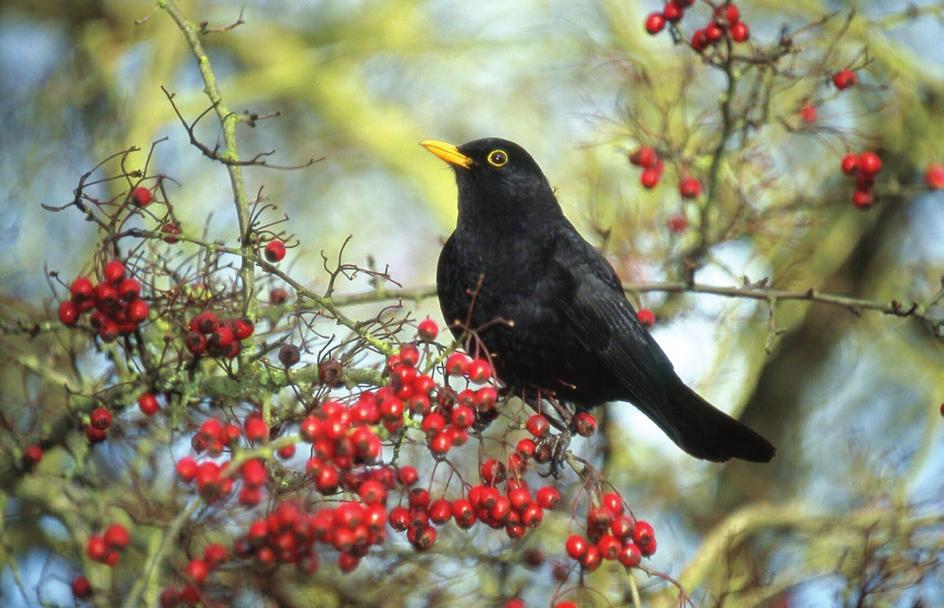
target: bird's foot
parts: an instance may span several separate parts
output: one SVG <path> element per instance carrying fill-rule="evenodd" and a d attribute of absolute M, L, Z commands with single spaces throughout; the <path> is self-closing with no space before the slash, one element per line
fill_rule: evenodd
<path fill-rule="evenodd" d="M 566 429 L 557 435 L 547 435 L 541 442 L 539 449 L 546 449 L 549 453 L 549 460 L 550 470 L 549 474 L 558 480 L 563 474 L 563 465 L 572 436 L 570 430 Z"/>

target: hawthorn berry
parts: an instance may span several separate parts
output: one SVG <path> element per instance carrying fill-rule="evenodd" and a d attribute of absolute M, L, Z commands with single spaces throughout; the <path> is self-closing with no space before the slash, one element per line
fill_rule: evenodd
<path fill-rule="evenodd" d="M 596 545 L 588 545 L 587 549 L 583 557 L 579 560 L 584 569 L 585 570 L 591 572 L 598 568 L 602 561 L 602 555 Z"/>
<path fill-rule="evenodd" d="M 467 374 L 471 382 L 480 384 L 488 382 L 492 376 L 492 367 L 488 360 L 481 358 L 476 358 L 468 365 Z"/>
<path fill-rule="evenodd" d="M 417 327 L 417 334 L 420 340 L 427 342 L 430 342 L 436 339 L 439 330 L 437 324 L 431 319 L 427 318 L 420 322 Z"/>
<path fill-rule="evenodd" d="M 637 567 L 640 563 L 642 558 L 642 554 L 638 546 L 631 542 L 623 545 L 617 557 L 618 560 L 624 567 L 629 568 Z"/>
<path fill-rule="evenodd" d="M 559 490 L 553 486 L 544 486 L 536 492 L 536 501 L 543 509 L 550 510 L 554 509 L 561 502 L 561 496 Z"/>
<path fill-rule="evenodd" d="M 664 5 L 662 14 L 665 20 L 673 23 L 677 22 L 683 17 L 684 9 L 678 1 L 670 0 Z"/>
<path fill-rule="evenodd" d="M 79 302 L 93 298 L 94 288 L 92 281 L 85 277 L 78 277 L 70 284 L 70 294 L 73 300 Z"/>
<path fill-rule="evenodd" d="M 844 69 L 835 73 L 832 77 L 832 81 L 835 87 L 840 90 L 843 90 L 855 85 L 857 82 L 857 75 L 852 69 Z"/>
<path fill-rule="evenodd" d="M 657 153 L 653 148 L 646 146 L 642 146 L 630 155 L 629 158 L 631 164 L 645 168 L 649 168 L 655 166 L 659 159 Z"/>
<path fill-rule="evenodd" d="M 655 538 L 654 530 L 652 526 L 649 522 L 642 520 L 637 520 L 634 526 L 632 535 L 633 541 L 639 546 L 645 545 Z"/>
<path fill-rule="evenodd" d="M 181 232 L 179 225 L 175 222 L 165 222 L 161 227 L 161 231 L 164 235 L 161 239 L 168 244 L 173 244 L 177 243 L 179 239 L 177 237 Z"/>
<path fill-rule="evenodd" d="M 555 604 L 553 608 L 577 608 L 576 602 L 568 601 L 563 601 Z"/>
<path fill-rule="evenodd" d="M 418 473 L 415 467 L 407 465 L 408 466 L 401 466 L 397 472 L 397 481 L 404 486 L 409 487 L 418 482 Z"/>
<path fill-rule="evenodd" d="M 568 555 L 575 560 L 580 560 L 585 556 L 590 545 L 586 538 L 575 534 L 568 537 L 565 544 L 565 548 Z"/>
<path fill-rule="evenodd" d="M 190 456 L 186 456 L 179 459 L 175 465 L 176 474 L 182 479 L 187 482 L 191 482 L 196 478 L 198 471 L 198 466 L 194 458 Z"/>
<path fill-rule="evenodd" d="M 924 179 L 928 188 L 937 190 L 944 189 L 944 163 L 935 162 L 929 165 L 925 172 Z"/>
<path fill-rule="evenodd" d="M 203 354 L 207 348 L 207 340 L 205 335 L 195 331 L 187 334 L 184 343 L 189 352 L 198 356 Z"/>
<path fill-rule="evenodd" d="M 748 40 L 750 36 L 749 26 L 743 22 L 740 21 L 730 26 L 730 35 L 732 40 L 736 43 L 742 43 Z"/>
<path fill-rule="evenodd" d="M 264 252 L 266 259 L 270 262 L 275 263 L 281 261 L 286 256 L 286 247 L 283 241 L 275 239 L 268 242 L 265 247 Z"/>
<path fill-rule="evenodd" d="M 648 167 L 641 173 L 640 182 L 643 187 L 647 189 L 652 189 L 657 185 L 661 178 L 661 171 L 654 167 Z"/>
<path fill-rule="evenodd" d="M 93 595 L 93 589 L 88 579 L 82 575 L 77 575 L 71 580 L 70 587 L 74 598 L 79 599 L 87 599 Z"/>
<path fill-rule="evenodd" d="M 690 46 L 697 52 L 701 53 L 706 49 L 709 43 L 705 29 L 699 29 L 694 32 L 690 41 Z"/>
<path fill-rule="evenodd" d="M 120 282 L 125 277 L 126 269 L 124 263 L 119 260 L 112 260 L 107 262 L 103 268 L 103 277 L 106 282 L 116 284 Z"/>
<path fill-rule="evenodd" d="M 134 323 L 138 323 L 147 319 L 149 312 L 149 305 L 143 300 L 138 299 L 130 302 L 127 308 L 127 316 L 129 320 Z"/>
<path fill-rule="evenodd" d="M 650 309 L 646 308 L 640 308 L 636 313 L 637 319 L 642 326 L 647 327 L 652 327 L 655 323 L 655 316 L 654 312 Z"/>
<path fill-rule="evenodd" d="M 573 422 L 576 433 L 584 437 L 590 437 L 596 430 L 597 426 L 597 422 L 594 416 L 588 412 L 580 412 L 574 416 Z"/>
<path fill-rule="evenodd" d="M 216 543 L 210 543 L 204 550 L 204 558 L 203 558 L 209 569 L 214 569 L 228 560 L 228 550 L 222 544 Z"/>
<path fill-rule="evenodd" d="M 721 40 L 724 34 L 724 30 L 717 23 L 710 23 L 704 28 L 705 37 L 708 44 L 714 44 Z"/>
<path fill-rule="evenodd" d="M 208 576 L 209 570 L 206 562 L 201 559 L 192 559 L 186 567 L 185 571 L 187 578 L 197 585 L 202 585 Z"/>
<path fill-rule="evenodd" d="M 714 10 L 714 16 L 717 21 L 722 24 L 733 25 L 740 21 L 740 13 L 738 7 L 734 4 L 726 4 L 728 5 L 720 6 Z"/>
<path fill-rule="evenodd" d="M 668 218 L 667 223 L 670 232 L 677 234 L 685 231 L 688 225 L 686 217 L 681 214 L 673 214 Z"/>
<path fill-rule="evenodd" d="M 882 167 L 882 162 L 880 157 L 873 152 L 867 151 L 860 154 L 858 160 L 858 167 L 861 172 L 869 176 L 873 176 L 880 172 Z"/>
<path fill-rule="evenodd" d="M 279 349 L 278 357 L 283 366 L 287 367 L 291 367 L 298 363 L 300 359 L 300 353 L 299 348 L 295 345 L 286 343 Z"/>
<path fill-rule="evenodd" d="M 138 405 L 141 412 L 147 416 L 152 416 L 159 411 L 159 404 L 154 394 L 148 392 L 141 395 L 138 400 Z"/>
<path fill-rule="evenodd" d="M 855 175 L 859 167 L 859 155 L 852 153 L 846 153 L 841 160 L 841 169 L 844 174 L 849 175 Z"/>
<path fill-rule="evenodd" d="M 812 124 L 816 122 L 818 113 L 816 106 L 813 105 L 807 102 L 800 108 L 799 112 L 800 118 L 807 124 Z"/>
<path fill-rule="evenodd" d="M 112 422 L 112 414 L 107 408 L 99 407 L 91 411 L 89 418 L 91 427 L 98 430 L 104 430 L 108 429 Z"/>
<path fill-rule="evenodd" d="M 665 26 L 666 18 L 661 12 L 652 12 L 647 17 L 645 21 L 645 28 L 648 33 L 652 35 L 658 34 Z"/>
<path fill-rule="evenodd" d="M 244 425 L 246 436 L 249 441 L 254 442 L 265 441 L 269 436 L 269 428 L 259 412 L 254 412 L 246 417 Z"/>
<path fill-rule="evenodd" d="M 43 448 L 38 444 L 31 444 L 24 449 L 22 457 L 22 461 L 28 468 L 36 465 L 43 459 Z"/>
<path fill-rule="evenodd" d="M 679 187 L 680 195 L 686 199 L 693 199 L 698 197 L 701 192 L 701 184 L 696 178 L 688 177 L 681 180 Z"/>
<path fill-rule="evenodd" d="M 550 423 L 544 415 L 540 414 L 534 414 L 528 418 L 525 427 L 528 432 L 533 436 L 537 438 L 545 437 L 550 430 Z"/>
<path fill-rule="evenodd" d="M 112 549 L 122 550 L 127 547 L 130 542 L 130 535 L 126 527 L 120 524 L 111 524 L 104 533 L 103 538 L 106 545 Z"/>
<path fill-rule="evenodd" d="M 152 201 L 153 197 L 151 191 L 144 187 L 138 186 L 131 191 L 131 199 L 137 207 L 146 207 Z"/>
<path fill-rule="evenodd" d="M 57 312 L 60 322 L 67 326 L 71 326 L 77 323 L 79 316 L 79 308 L 73 300 L 65 300 L 60 303 Z"/>
<path fill-rule="evenodd" d="M 852 201 L 855 206 L 861 209 L 869 208 L 874 202 L 874 197 L 871 191 L 862 189 L 857 189 L 853 192 Z"/>
<path fill-rule="evenodd" d="M 86 544 L 86 554 L 88 558 L 94 561 L 101 562 L 105 560 L 108 552 L 108 547 L 103 537 L 99 535 L 91 535 Z"/>
<path fill-rule="evenodd" d="M 287 301 L 288 297 L 288 292 L 283 288 L 279 287 L 275 287 L 270 290 L 269 296 L 269 300 L 271 304 L 278 305 L 283 304 Z"/>

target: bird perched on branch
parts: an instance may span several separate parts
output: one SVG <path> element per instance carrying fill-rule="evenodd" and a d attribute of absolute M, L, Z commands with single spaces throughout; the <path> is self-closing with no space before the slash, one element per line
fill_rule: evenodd
<path fill-rule="evenodd" d="M 682 382 L 662 349 L 639 322 L 611 265 L 581 236 L 563 214 L 552 188 L 536 162 L 521 146 L 506 140 L 488 137 L 457 146 L 437 141 L 423 141 L 421 145 L 454 168 L 458 189 L 458 221 L 439 258 L 437 277 L 438 296 L 443 314 L 458 338 L 471 327 L 491 358 L 499 378 L 512 390 L 534 396 L 550 394 L 583 410 L 608 401 L 630 401 L 659 426 L 679 447 L 696 457 L 717 462 L 735 458 L 758 462 L 770 461 L 776 449 L 760 435 L 710 404 Z"/>

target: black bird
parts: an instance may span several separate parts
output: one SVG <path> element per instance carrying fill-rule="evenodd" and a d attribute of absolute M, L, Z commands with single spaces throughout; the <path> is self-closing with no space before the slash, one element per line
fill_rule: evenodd
<path fill-rule="evenodd" d="M 681 381 L 660 346 L 640 324 L 612 266 L 582 238 L 563 213 L 548 181 L 533 158 L 521 146 L 503 139 L 490 138 L 471 141 L 458 147 L 440 141 L 423 141 L 421 145 L 454 168 L 458 189 L 458 222 L 440 255 L 437 274 L 438 297 L 446 321 L 474 329 L 493 361 L 498 377 L 512 390 L 534 397 L 542 391 L 584 409 L 612 400 L 629 400 L 650 418 L 681 448 L 697 458 L 715 461 L 737 458 L 757 462 L 769 462 L 775 453 L 774 447 L 756 432 L 709 404 Z M 461 339 L 463 329 L 453 324 L 453 333 Z"/>

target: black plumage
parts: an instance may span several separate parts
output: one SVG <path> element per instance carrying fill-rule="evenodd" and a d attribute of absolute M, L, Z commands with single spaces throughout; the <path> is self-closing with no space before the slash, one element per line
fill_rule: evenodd
<path fill-rule="evenodd" d="M 709 404 L 680 380 L 662 349 L 639 322 L 611 265 L 583 239 L 563 214 L 552 189 L 535 160 L 521 147 L 505 139 L 479 139 L 457 147 L 442 142 L 426 141 L 421 145 L 454 167 L 458 189 L 458 223 L 440 254 L 437 276 L 438 295 L 445 320 L 473 329 L 492 358 L 498 376 L 510 389 L 534 396 L 541 390 L 585 409 L 607 401 L 629 400 L 655 422 L 677 445 L 693 456 L 718 462 L 733 458 L 762 462 L 770 461 L 775 451 L 772 445 L 757 433 Z M 463 327 L 455 326 L 452 332 L 461 337 Z"/>

